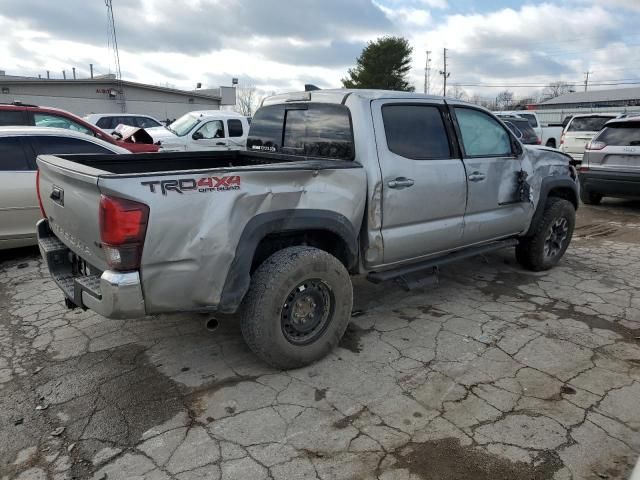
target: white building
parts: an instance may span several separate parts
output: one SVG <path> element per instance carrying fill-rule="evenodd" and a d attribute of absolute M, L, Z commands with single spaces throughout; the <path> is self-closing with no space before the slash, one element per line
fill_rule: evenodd
<path fill-rule="evenodd" d="M 28 77 L 8 76 L 0 70 L 0 103 L 9 103 L 17 101 L 27 104 L 60 108 L 81 116 L 93 113 L 134 113 L 151 115 L 161 120 L 177 118 L 187 112 L 195 110 L 211 110 L 218 109 L 223 105 L 235 105 L 235 87 L 221 87 L 200 92 L 199 90 L 188 91 L 127 81 L 119 81 L 111 75 L 86 79 L 45 79 Z"/>

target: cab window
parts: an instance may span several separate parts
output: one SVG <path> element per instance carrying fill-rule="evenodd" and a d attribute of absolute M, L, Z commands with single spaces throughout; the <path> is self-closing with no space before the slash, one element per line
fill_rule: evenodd
<path fill-rule="evenodd" d="M 464 150 L 467 157 L 491 157 L 510 156 L 512 153 L 511 138 L 507 130 L 494 118 L 488 114 L 482 111 L 470 108 L 456 107 L 455 112 L 462 139 Z"/>
<path fill-rule="evenodd" d="M 198 129 L 198 132 L 202 134 L 202 139 L 210 139 L 223 138 L 225 137 L 224 128 L 222 121 L 218 120 L 214 120 L 206 123 Z"/>

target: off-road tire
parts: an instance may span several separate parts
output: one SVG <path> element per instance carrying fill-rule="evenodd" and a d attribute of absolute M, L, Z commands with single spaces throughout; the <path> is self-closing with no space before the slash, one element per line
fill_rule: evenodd
<path fill-rule="evenodd" d="M 290 369 L 304 366 L 320 359 L 330 352 L 340 341 L 350 320 L 353 301 L 353 290 L 349 275 L 344 265 L 335 257 L 324 251 L 312 247 L 296 246 L 280 250 L 265 260 L 253 273 L 249 290 L 246 295 L 240 308 L 240 317 L 242 334 L 250 349 L 260 358 L 271 365 L 281 369 Z M 324 330 L 318 331 L 318 337 L 308 344 L 298 345 L 287 339 L 283 325 L 282 314 L 290 295 L 306 281 L 315 281 L 325 291 L 329 292 L 333 301 Z"/>
<path fill-rule="evenodd" d="M 596 205 L 600 203 L 603 197 L 603 195 L 593 192 L 588 191 L 585 189 L 581 189 L 580 194 L 580 198 L 583 204 L 592 205 Z"/>
<path fill-rule="evenodd" d="M 516 247 L 516 257 L 518 261 L 524 268 L 534 271 L 542 271 L 547 270 L 555 266 L 560 260 L 564 254 L 570 243 L 575 225 L 575 208 L 573 204 L 565 199 L 554 197 L 549 197 L 544 207 L 544 211 L 542 216 L 534 227 L 534 231 L 532 235 L 528 237 L 520 239 L 520 243 Z M 563 218 L 566 220 L 566 237 L 562 242 L 556 253 L 552 255 L 545 254 L 545 243 L 552 232 L 552 227 Z"/>

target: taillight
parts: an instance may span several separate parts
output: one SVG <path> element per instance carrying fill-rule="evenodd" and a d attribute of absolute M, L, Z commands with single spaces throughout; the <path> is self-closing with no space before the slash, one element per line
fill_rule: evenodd
<path fill-rule="evenodd" d="M 589 167 L 588 166 L 584 166 L 582 164 L 579 168 L 580 173 L 581 172 L 584 172 L 589 171 Z"/>
<path fill-rule="evenodd" d="M 36 187 L 37 197 L 41 214 L 42 218 L 46 218 L 46 213 L 44 209 L 41 197 L 39 180 L 40 174 L 40 172 L 38 168 L 36 175 Z"/>
<path fill-rule="evenodd" d="M 100 211 L 99 215 L 101 240 L 107 263 L 113 270 L 133 270 L 139 268 L 149 215 L 149 207 L 144 204 L 130 200 L 102 195 L 100 202 Z"/>
<path fill-rule="evenodd" d="M 564 144 L 564 142 L 565 136 L 563 132 L 560 139 L 560 145 Z"/>
<path fill-rule="evenodd" d="M 541 145 L 541 139 L 538 137 L 536 137 L 536 143 L 537 145 Z"/>
<path fill-rule="evenodd" d="M 600 141 L 592 141 L 586 144 L 586 150 L 601 150 L 607 146 L 608 145 L 604 142 Z"/>

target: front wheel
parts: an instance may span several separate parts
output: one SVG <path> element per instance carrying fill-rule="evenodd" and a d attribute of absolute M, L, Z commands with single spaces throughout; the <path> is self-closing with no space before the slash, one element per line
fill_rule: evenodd
<path fill-rule="evenodd" d="M 549 197 L 545 206 L 543 214 L 536 226 L 532 236 L 521 239 L 516 248 L 516 257 L 519 263 L 526 268 L 533 271 L 541 271 L 550 269 L 558 263 L 564 254 L 570 243 L 575 225 L 575 209 L 572 203 L 562 198 Z"/>
<path fill-rule="evenodd" d="M 248 345 L 261 359 L 278 368 L 285 369 L 301 367 L 322 358 L 336 346 L 342 337 L 350 319 L 353 297 L 351 280 L 345 267 L 338 259 L 326 252 L 312 247 L 295 246 L 278 251 L 261 264 L 252 276 L 251 284 L 240 308 L 242 333 Z"/>

